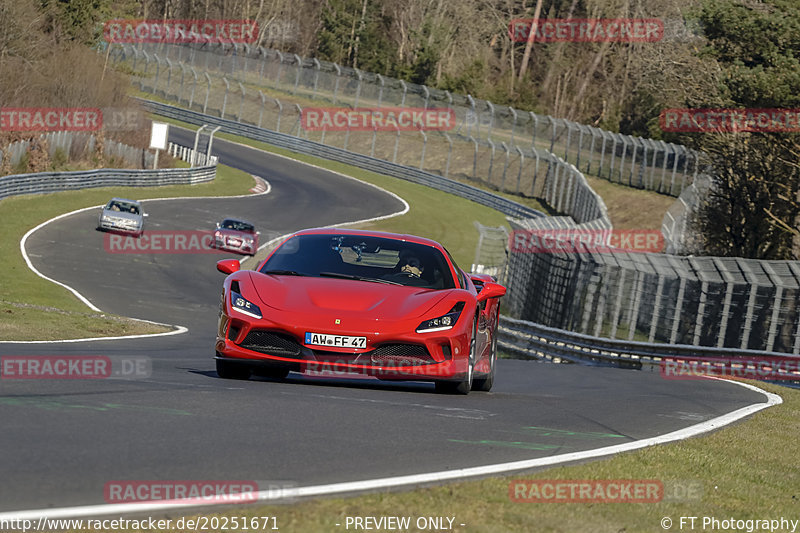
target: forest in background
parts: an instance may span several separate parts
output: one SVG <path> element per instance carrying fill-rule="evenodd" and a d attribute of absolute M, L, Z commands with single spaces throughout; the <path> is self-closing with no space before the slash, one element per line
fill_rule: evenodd
<path fill-rule="evenodd" d="M 798 157 L 800 146 L 797 133 L 737 134 L 731 138 L 709 133 L 662 133 L 658 115 L 667 108 L 800 108 L 800 4 L 795 0 L 193 0 L 0 0 L 0 102 L 5 106 L 116 106 L 124 102 L 128 84 L 125 75 L 106 69 L 101 55 L 103 22 L 112 19 L 255 19 L 259 24 L 261 45 L 482 98 L 500 104 L 573 120 L 624 133 L 682 143 L 706 152 L 724 184 L 712 193 L 696 221 L 705 236 L 703 252 L 766 258 L 792 258 L 800 215 Z M 511 19 L 532 18 L 538 10 L 540 18 L 660 18 L 664 24 L 664 38 L 657 42 L 625 43 L 533 43 L 527 54 L 525 42 L 512 42 L 507 28 Z"/>

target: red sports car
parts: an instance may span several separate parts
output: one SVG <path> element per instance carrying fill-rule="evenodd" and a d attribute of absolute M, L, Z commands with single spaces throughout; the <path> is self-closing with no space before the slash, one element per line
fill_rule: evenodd
<path fill-rule="evenodd" d="M 254 271 L 240 270 L 238 259 L 219 260 L 217 269 L 228 275 L 224 281 L 216 343 L 216 369 L 221 378 L 246 379 L 252 374 L 284 379 L 290 371 L 308 372 L 327 371 L 341 375 L 360 374 L 387 380 L 434 381 L 437 391 L 466 394 L 471 390 L 489 391 L 494 382 L 499 299 L 507 290 L 487 275 L 471 275 L 460 269 L 442 245 L 425 238 L 389 233 L 325 228 L 300 231 L 285 239 Z"/>

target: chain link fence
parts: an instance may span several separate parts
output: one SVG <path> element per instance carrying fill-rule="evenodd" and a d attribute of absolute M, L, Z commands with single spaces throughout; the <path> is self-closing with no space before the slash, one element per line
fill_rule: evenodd
<path fill-rule="evenodd" d="M 444 175 L 454 172 L 486 176 L 490 184 L 502 190 L 536 197 L 536 168 L 532 177 L 521 172 L 525 158 L 538 158 L 545 152 L 556 154 L 585 173 L 630 186 L 677 196 L 693 181 L 698 169 L 698 154 L 683 146 L 610 132 L 598 128 L 493 103 L 326 62 L 245 44 L 172 45 L 161 44 L 112 45 L 111 56 L 115 62 L 125 61 L 139 77 L 140 87 L 160 96 L 169 96 L 188 108 L 289 133 L 351 149 L 403 164 L 424 166 L 424 160 L 401 160 L 405 152 L 400 145 L 432 143 L 419 133 L 381 138 L 376 133 L 348 132 L 326 142 L 331 132 L 301 132 L 300 111 L 308 106 L 449 108 L 455 111 L 456 125 L 449 133 L 438 134 L 440 143 L 449 143 L 457 136 L 472 144 L 459 158 L 453 149 L 438 147 L 427 152 L 434 157 L 446 154 L 450 164 L 445 166 Z"/>
<path fill-rule="evenodd" d="M 686 222 L 710 180 L 698 171 L 698 155 L 683 148 L 646 139 L 632 138 L 560 120 L 521 112 L 380 76 L 262 49 L 223 47 L 196 49 L 187 47 L 137 48 L 129 46 L 112 50 L 115 61 L 128 63 L 139 75 L 140 88 L 202 113 L 254 128 L 248 136 L 265 128 L 346 153 L 353 153 L 451 179 L 476 182 L 506 192 L 539 198 L 566 216 L 511 220 L 512 230 L 612 228 L 605 205 L 587 183 L 583 171 L 594 172 L 619 183 L 680 196 L 666 216 L 663 226 L 668 253 L 683 253 L 692 245 Z M 800 263 L 621 252 L 605 253 L 530 253 L 509 251 L 506 268 L 497 256 L 476 257 L 476 265 L 501 277 L 510 289 L 506 301 L 510 315 L 547 326 L 610 339 L 790 353 L 800 353 L 800 312 L 798 308 Z M 301 129 L 301 111 L 308 105 L 454 107 L 458 123 L 451 132 L 311 132 Z M 479 235 L 490 235 L 489 228 L 479 228 Z M 366 159 L 355 161 L 361 167 Z"/>

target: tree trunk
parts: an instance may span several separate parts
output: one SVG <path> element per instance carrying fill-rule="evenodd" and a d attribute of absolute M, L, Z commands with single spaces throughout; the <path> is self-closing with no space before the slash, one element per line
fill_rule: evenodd
<path fill-rule="evenodd" d="M 533 20 L 527 41 L 517 81 L 522 82 L 523 78 L 527 71 L 528 64 L 537 27 L 537 22 L 541 12 L 542 4 L 542 0 L 537 0 L 534 12 Z"/>

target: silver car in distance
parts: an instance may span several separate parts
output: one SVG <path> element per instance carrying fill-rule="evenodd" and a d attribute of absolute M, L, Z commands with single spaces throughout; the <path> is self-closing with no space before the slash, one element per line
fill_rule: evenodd
<path fill-rule="evenodd" d="M 144 223 L 144 219 L 147 215 L 143 210 L 140 202 L 128 199 L 114 197 L 105 205 L 100 214 L 98 222 L 98 230 L 126 233 L 139 236 L 143 233 Z"/>

